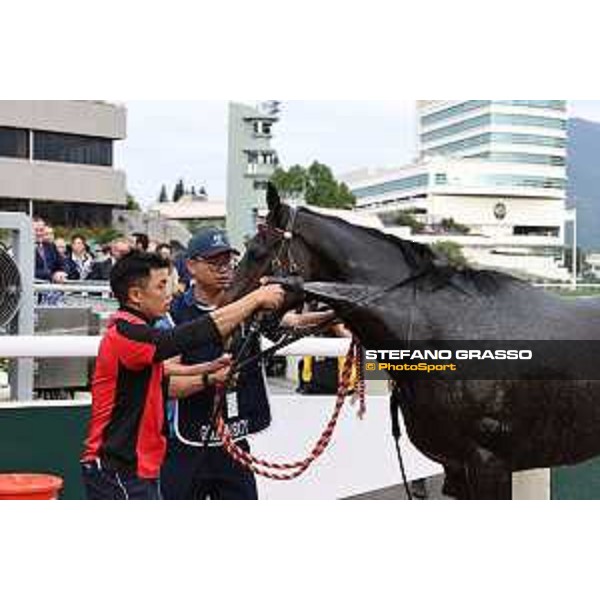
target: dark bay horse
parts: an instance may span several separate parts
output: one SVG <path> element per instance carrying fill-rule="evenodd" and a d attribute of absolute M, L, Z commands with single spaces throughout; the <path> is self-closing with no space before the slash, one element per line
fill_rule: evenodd
<path fill-rule="evenodd" d="M 294 209 L 280 202 L 276 192 L 270 188 L 268 224 L 250 243 L 238 270 L 230 295 L 238 296 L 257 286 L 260 278 L 275 271 L 296 272 L 307 282 L 319 282 L 307 286 L 313 294 L 323 299 L 342 315 L 352 314 L 345 322 L 366 348 L 379 348 L 382 341 L 395 341 L 403 349 L 412 340 L 600 340 L 600 302 L 594 300 L 566 301 L 506 275 L 490 271 L 459 270 L 440 263 L 428 247 L 395 238 L 379 231 L 351 225 L 342 220 L 302 208 Z M 510 499 L 512 495 L 512 472 L 577 463 L 600 454 L 600 380 L 534 381 L 448 381 L 433 379 L 402 381 L 395 389 L 410 439 L 421 452 L 443 465 L 446 473 L 446 494 L 465 499 Z M 379 290 L 388 291 L 366 301 L 364 290 Z"/>

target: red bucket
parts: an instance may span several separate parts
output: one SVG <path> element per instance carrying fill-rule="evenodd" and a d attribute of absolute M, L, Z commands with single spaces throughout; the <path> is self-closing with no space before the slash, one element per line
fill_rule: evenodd
<path fill-rule="evenodd" d="M 59 477 L 51 475 L 39 474 L 0 474 L 0 500 L 56 500 L 63 486 L 63 480 Z"/>

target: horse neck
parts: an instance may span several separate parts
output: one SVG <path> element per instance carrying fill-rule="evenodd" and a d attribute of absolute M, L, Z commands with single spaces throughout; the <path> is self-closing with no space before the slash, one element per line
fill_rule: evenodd
<path fill-rule="evenodd" d="M 377 301 L 357 304 L 351 301 L 331 301 L 331 306 L 335 309 L 339 316 L 366 348 L 378 348 L 383 343 L 394 343 L 401 347 L 412 340 L 418 340 L 429 339 L 431 333 L 427 324 L 424 323 L 418 308 L 414 303 L 414 294 L 411 286 L 394 292 L 392 306 L 386 300 L 381 304 Z"/>
<path fill-rule="evenodd" d="M 378 236 L 368 230 L 350 225 L 338 219 L 335 220 L 311 213 L 315 221 L 301 229 L 301 236 L 312 252 L 320 259 L 319 264 L 322 272 L 315 277 L 327 280 L 362 283 L 367 284 L 372 283 L 382 285 L 393 283 L 408 277 L 412 274 L 413 270 L 408 264 L 400 247 L 392 241 Z"/>

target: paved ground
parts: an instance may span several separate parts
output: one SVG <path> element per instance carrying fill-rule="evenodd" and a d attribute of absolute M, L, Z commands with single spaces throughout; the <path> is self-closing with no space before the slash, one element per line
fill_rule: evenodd
<path fill-rule="evenodd" d="M 417 499 L 438 500 L 451 500 L 442 494 L 443 480 L 443 476 L 437 476 L 423 481 L 419 483 L 413 483 L 413 495 L 422 497 Z M 348 498 L 348 500 L 408 500 L 403 485 L 395 486 Z M 290 380 L 278 378 L 269 378 L 269 390 L 272 395 L 283 394 L 287 395 L 295 393 L 295 384 Z M 386 386 L 386 382 L 367 382 L 368 386 L 368 393 L 374 394 L 377 393 L 381 394 L 385 392 Z M 425 494 L 427 498 L 422 498 Z"/>
<path fill-rule="evenodd" d="M 362 495 L 350 498 L 347 500 L 408 500 L 405 492 L 403 486 L 395 486 L 390 488 L 379 490 Z M 443 476 L 428 479 L 425 484 L 425 488 L 427 493 L 427 497 L 417 499 L 438 500 L 451 500 L 442 494 Z"/>

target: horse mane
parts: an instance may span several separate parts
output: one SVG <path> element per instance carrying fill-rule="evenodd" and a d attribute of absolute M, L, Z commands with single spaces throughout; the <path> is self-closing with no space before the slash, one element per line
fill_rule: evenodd
<path fill-rule="evenodd" d="M 346 229 L 352 229 L 357 228 L 374 238 L 392 245 L 400 251 L 405 262 L 415 275 L 422 270 L 425 274 L 423 283 L 430 286 L 434 289 L 450 286 L 455 287 L 466 293 L 473 291 L 487 295 L 493 295 L 506 286 L 524 284 L 521 280 L 508 274 L 496 271 L 484 269 L 480 270 L 470 267 L 456 267 L 447 263 L 427 245 L 402 239 L 374 228 L 353 225 L 338 217 L 307 210 L 312 214 L 340 224 Z"/>

